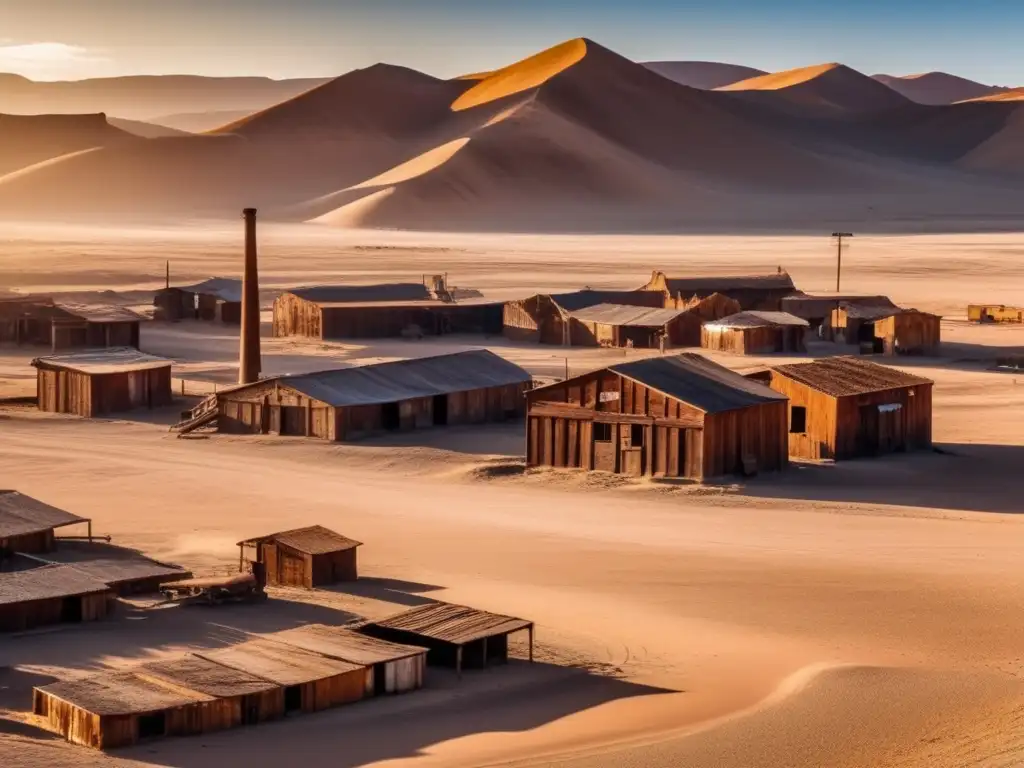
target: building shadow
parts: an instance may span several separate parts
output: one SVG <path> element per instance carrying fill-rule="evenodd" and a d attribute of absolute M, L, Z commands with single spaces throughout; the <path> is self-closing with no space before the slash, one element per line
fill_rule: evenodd
<path fill-rule="evenodd" d="M 414 607 L 438 602 L 424 594 L 431 592 L 441 591 L 445 587 L 387 578 L 361 577 L 356 581 L 339 583 L 319 588 L 324 591 L 372 599 L 395 604 L 401 606 Z"/>
<path fill-rule="evenodd" d="M 523 452 L 525 422 L 521 418 L 510 422 L 475 425 L 441 426 L 376 435 L 345 444 L 352 447 L 363 446 L 370 448 L 431 448 L 469 455 L 486 456 L 521 456 Z"/>

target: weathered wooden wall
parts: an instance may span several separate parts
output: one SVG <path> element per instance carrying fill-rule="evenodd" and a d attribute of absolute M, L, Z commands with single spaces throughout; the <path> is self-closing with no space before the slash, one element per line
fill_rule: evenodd
<path fill-rule="evenodd" d="M 312 682 L 302 686 L 302 704 L 301 711 L 305 713 L 316 712 L 362 700 L 365 695 L 366 668 L 360 668 L 355 670 Z"/>
<path fill-rule="evenodd" d="M 358 578 L 357 557 L 357 549 L 354 548 L 336 552 L 311 555 L 311 587 L 346 581 L 353 581 Z"/>
<path fill-rule="evenodd" d="M 106 617 L 111 609 L 113 597 L 109 592 L 88 595 L 63 597 L 40 600 L 31 600 L 23 602 L 0 605 L 0 631 L 23 631 L 37 627 L 58 624 L 64 620 L 65 600 L 78 602 L 80 608 L 81 622 L 97 621 Z"/>
<path fill-rule="evenodd" d="M 0 538 L 0 552 L 19 552 L 29 554 L 40 554 L 53 551 L 55 547 L 55 532 L 51 529 L 45 531 L 19 536 Z"/>
<path fill-rule="evenodd" d="M 806 329 L 801 327 L 780 327 L 772 326 L 737 328 L 711 328 L 704 326 L 701 332 L 701 346 L 708 349 L 738 354 L 754 355 L 784 352 L 806 352 L 805 339 Z"/>
<path fill-rule="evenodd" d="M 389 694 L 404 693 L 419 689 L 423 686 L 426 663 L 426 654 L 419 654 L 403 659 L 387 662 L 384 667 L 385 679 L 385 692 Z"/>
<path fill-rule="evenodd" d="M 875 322 L 875 335 L 883 340 L 884 350 L 886 355 L 920 354 L 925 355 L 937 353 L 940 343 L 940 333 L 941 319 L 937 316 L 925 313 L 904 312 Z"/>
<path fill-rule="evenodd" d="M 322 339 L 322 319 L 320 306 L 313 302 L 307 301 L 291 293 L 283 293 L 275 299 L 273 306 L 273 337 L 280 337 L 297 336 L 316 339 Z"/>
<path fill-rule="evenodd" d="M 171 366 L 161 368 L 92 375 L 69 370 L 40 368 L 37 372 L 37 402 L 39 410 L 90 417 L 142 408 L 155 408 L 171 404 L 173 400 L 171 384 Z"/>
<path fill-rule="evenodd" d="M 781 471 L 788 466 L 788 440 L 787 405 L 783 400 L 754 405 L 741 409 L 706 415 L 705 420 L 703 460 L 703 474 L 705 478 L 736 474 Z"/>

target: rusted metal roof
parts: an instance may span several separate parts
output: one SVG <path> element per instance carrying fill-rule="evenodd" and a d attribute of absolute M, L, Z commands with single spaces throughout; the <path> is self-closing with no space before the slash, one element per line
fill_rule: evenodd
<path fill-rule="evenodd" d="M 102 593 L 110 591 L 108 585 L 72 567 L 60 565 L 47 565 L 36 568 L 8 573 L 0 573 L 0 605 L 8 605 L 28 602 Z"/>
<path fill-rule="evenodd" d="M 0 538 L 28 535 L 60 527 L 89 522 L 89 520 L 54 507 L 14 490 L 0 490 Z"/>
<path fill-rule="evenodd" d="M 239 546 L 249 546 L 270 541 L 282 544 L 299 552 L 312 555 L 343 551 L 362 546 L 361 542 L 350 539 L 322 526 L 316 525 L 307 527 L 265 535 L 239 542 Z"/>
<path fill-rule="evenodd" d="M 429 289 L 421 283 L 398 283 L 363 285 L 327 285 L 296 288 L 286 292 L 308 301 L 320 304 L 326 304 L 423 301 L 433 300 L 435 298 Z"/>
<path fill-rule="evenodd" d="M 553 294 L 548 294 L 549 298 L 566 312 L 574 312 L 602 304 L 611 304 L 653 307 L 660 307 L 664 299 L 662 294 L 656 291 L 634 290 L 621 291 L 609 290 L 595 290 L 590 288 L 572 292 Z"/>
<path fill-rule="evenodd" d="M 382 620 L 368 622 L 365 626 L 405 632 L 440 641 L 461 645 L 481 639 L 516 632 L 534 626 L 532 621 L 488 612 L 464 606 L 446 603 L 434 603 L 415 608 Z"/>
<path fill-rule="evenodd" d="M 838 294 L 832 296 L 820 295 L 796 294 L 792 296 L 782 297 L 781 302 L 782 310 L 806 319 L 813 318 L 825 318 L 841 304 L 897 307 L 888 297 L 879 295 L 873 296 Z"/>
<path fill-rule="evenodd" d="M 141 316 L 128 308 L 115 305 L 74 303 L 61 301 L 55 301 L 55 306 L 85 321 L 95 323 L 113 323 L 138 322 L 142 320 Z"/>
<path fill-rule="evenodd" d="M 202 652 L 197 655 L 219 664 L 286 686 L 306 684 L 365 669 L 362 665 L 334 659 L 293 646 L 265 640 L 253 640 L 238 645 Z"/>
<path fill-rule="evenodd" d="M 864 320 L 878 320 L 902 314 L 911 314 L 928 315 L 934 317 L 938 317 L 915 309 L 892 306 L 859 305 L 847 303 L 842 303 L 841 308 L 846 314 L 848 318 Z"/>
<path fill-rule="evenodd" d="M 112 347 L 37 358 L 32 361 L 32 365 L 38 368 L 61 369 L 94 375 L 154 369 L 172 366 L 172 360 L 148 354 L 131 347 Z"/>
<path fill-rule="evenodd" d="M 190 654 L 181 658 L 165 661 L 151 662 L 137 667 L 134 671 L 141 676 L 165 681 L 205 695 L 223 698 L 254 694 L 274 690 L 278 685 L 265 679 L 238 669 L 226 666 L 194 654 Z"/>
<path fill-rule="evenodd" d="M 744 311 L 704 324 L 707 329 L 732 329 L 762 327 L 809 327 L 808 321 L 786 312 L 770 311 L 752 311 Z"/>
<path fill-rule="evenodd" d="M 313 624 L 286 630 L 266 637 L 271 640 L 344 661 L 365 666 L 389 662 L 426 654 L 428 649 L 420 647 L 390 642 L 359 633 L 347 628 Z"/>
<path fill-rule="evenodd" d="M 809 362 L 773 366 L 772 371 L 816 390 L 835 397 L 856 395 L 933 383 L 931 380 L 856 357 L 845 356 L 820 359 Z"/>
<path fill-rule="evenodd" d="M 664 326 L 688 310 L 684 309 L 657 308 L 615 304 L 600 304 L 570 313 L 573 318 L 582 321 L 618 326 L 659 328 Z"/>
<path fill-rule="evenodd" d="M 130 671 L 124 671 L 95 675 L 75 680 L 59 681 L 36 689 L 81 709 L 100 716 L 114 716 L 149 713 L 204 702 L 214 701 L 215 697 L 194 691 L 171 687 L 158 681 L 143 678 Z"/>
<path fill-rule="evenodd" d="M 227 302 L 242 302 L 242 281 L 238 279 L 219 277 L 212 277 L 200 282 L 185 286 L 172 286 L 172 289 L 190 293 L 211 296 Z"/>
<path fill-rule="evenodd" d="M 720 292 L 728 295 L 730 290 L 795 290 L 795 286 L 788 273 L 780 272 L 760 275 L 714 276 L 697 276 L 682 278 L 674 278 L 666 277 L 666 285 L 672 294 L 681 294 L 685 297 L 695 294 Z"/>

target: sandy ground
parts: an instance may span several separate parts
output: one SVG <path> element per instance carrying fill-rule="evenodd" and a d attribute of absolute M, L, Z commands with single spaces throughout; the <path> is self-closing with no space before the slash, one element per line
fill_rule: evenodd
<path fill-rule="evenodd" d="M 830 466 L 802 466 L 782 476 L 709 487 L 521 469 L 521 427 L 440 430 L 342 446 L 274 438 L 177 439 L 165 430 L 176 408 L 130 420 L 82 420 L 41 415 L 16 406 L 0 409 L 0 487 L 14 487 L 89 517 L 117 542 L 201 572 L 230 569 L 243 536 L 316 522 L 365 542 L 360 583 L 324 592 L 277 591 L 266 605 L 206 611 L 127 604 L 115 622 L 0 639 L 0 752 L 5 766 L 282 766 L 558 766 L 562 768 L 684 766 L 862 766 L 1011 768 L 1024 762 L 1024 565 L 1018 476 L 1024 451 L 1024 378 L 987 369 L 994 351 L 1024 347 L 1024 329 L 973 327 L 960 320 L 967 300 L 1024 302 L 1020 237 L 863 238 L 848 255 L 844 290 L 866 290 L 945 314 L 946 357 L 913 362 L 914 370 L 936 379 L 935 437 L 944 452 Z M 141 746 L 107 757 L 64 744 L 34 726 L 24 712 L 35 683 L 317 621 L 379 615 L 436 597 L 528 617 L 538 622 L 539 660 L 454 680 L 442 673 L 422 692 L 257 728 Z M 828 288 L 832 266 L 827 239 L 663 238 L 450 238 L 266 228 L 261 263 L 267 286 L 414 276 L 447 270 L 453 282 L 497 296 L 525 295 L 538 288 L 640 285 L 652 269 L 770 269 L 784 264 L 807 291 Z M 132 301 L 156 286 L 166 258 L 180 280 L 237 270 L 236 228 L 121 233 L 12 231 L 0 248 L 0 285 L 21 290 L 118 291 Z M 496 340 L 453 338 L 439 342 L 333 345 L 267 341 L 265 369 L 274 372 L 424 354 L 483 343 L 543 376 L 598 366 L 622 353 L 515 346 Z M 186 323 L 144 328 L 143 347 L 173 356 L 190 388 L 231 380 L 236 333 Z M 29 353 L 0 349 L 0 394 L 30 390 Z M 719 357 L 736 368 L 764 361 Z"/>

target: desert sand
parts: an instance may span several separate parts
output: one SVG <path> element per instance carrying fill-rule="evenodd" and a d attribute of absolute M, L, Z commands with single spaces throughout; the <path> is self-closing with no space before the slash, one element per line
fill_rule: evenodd
<path fill-rule="evenodd" d="M 928 105 L 946 105 L 974 99 L 986 99 L 990 96 L 995 96 L 1008 90 L 1004 87 L 984 84 L 944 72 L 930 72 L 901 76 L 880 74 L 873 77 L 916 103 Z"/>
<path fill-rule="evenodd" d="M 942 452 L 792 469 L 788 474 L 706 487 L 521 469 L 522 438 L 519 426 L 437 430 L 343 446 L 277 438 L 177 439 L 165 429 L 177 410 L 95 421 L 40 415 L 22 407 L 0 408 L 0 482 L 92 518 L 96 529 L 120 543 L 201 572 L 228 571 L 238 561 L 234 541 L 265 531 L 319 522 L 365 542 L 359 584 L 315 593 L 276 589 L 269 603 L 208 612 L 135 605 L 109 623 L 0 639 L 0 745 L 6 766 L 277 766 L 299 754 L 304 765 L 610 768 L 614 766 L 1010 768 L 1024 760 L 1024 640 L 1019 476 L 1024 386 L 1019 376 L 988 370 L 996 353 L 1024 348 L 1023 328 L 971 326 L 963 318 L 966 301 L 1024 303 L 1021 235 L 858 236 L 845 259 L 843 290 L 878 293 L 943 315 L 944 357 L 900 362 L 935 380 L 935 438 Z M 421 694 L 365 704 L 252 729 L 149 744 L 107 757 L 62 743 L 37 728 L 25 712 L 32 684 L 312 622 L 381 615 L 435 597 L 537 620 L 540 659 L 455 680 L 442 674 Z M 834 281 L 829 238 L 502 236 L 404 233 L 267 224 L 260 229 L 263 288 L 345 280 L 369 282 L 447 271 L 451 282 L 501 298 L 557 289 L 639 286 L 653 269 L 734 272 L 787 268 L 805 291 L 828 291 Z M 7 226 L 0 250 L 0 286 L 145 304 L 170 259 L 174 281 L 237 273 L 241 262 L 237 222 L 117 231 L 86 227 Z M 497 338 L 449 337 L 424 343 L 398 340 L 346 344 L 264 339 L 264 369 L 271 374 L 486 346 L 546 377 L 622 360 L 623 351 L 514 345 Z M 185 323 L 144 327 L 142 348 L 176 358 L 175 373 L 192 392 L 233 380 L 238 346 L 234 329 Z M 0 395 L 31 391 L 30 350 L 0 350 Z M 715 357 L 740 370 L 768 359 Z"/>

